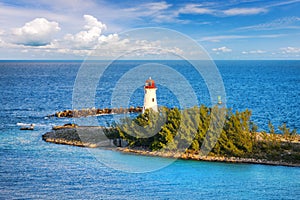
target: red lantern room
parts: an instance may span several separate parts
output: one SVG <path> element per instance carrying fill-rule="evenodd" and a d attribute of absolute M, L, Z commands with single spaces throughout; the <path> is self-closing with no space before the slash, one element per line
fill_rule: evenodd
<path fill-rule="evenodd" d="M 145 85 L 145 89 L 156 89 L 155 81 L 151 79 L 151 77 L 148 78 L 150 79 L 146 80 Z"/>

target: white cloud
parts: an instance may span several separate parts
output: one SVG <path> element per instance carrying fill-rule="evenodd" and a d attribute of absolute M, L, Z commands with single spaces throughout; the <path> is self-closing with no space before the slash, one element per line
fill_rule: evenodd
<path fill-rule="evenodd" d="M 78 49 L 87 48 L 93 48 L 98 42 L 99 37 L 102 35 L 103 31 L 107 29 L 106 25 L 99 21 L 94 17 L 90 15 L 83 15 L 86 24 L 84 25 L 83 30 L 74 35 L 70 34 L 65 35 L 64 40 L 68 45 L 71 45 Z"/>
<path fill-rule="evenodd" d="M 287 54 L 289 54 L 300 53 L 300 48 L 294 47 L 283 47 L 285 48 L 280 48 L 281 51 L 282 49 L 282 53 Z"/>
<path fill-rule="evenodd" d="M 94 17 L 90 15 L 85 15 L 83 16 L 86 23 L 87 24 L 83 27 L 86 29 L 90 29 L 97 28 L 101 29 L 101 31 L 107 29 L 106 25 L 99 21 Z"/>
<path fill-rule="evenodd" d="M 266 13 L 268 10 L 264 8 L 231 8 L 233 9 L 224 10 L 223 13 L 228 16 L 243 15 L 253 15 L 262 13 Z"/>
<path fill-rule="evenodd" d="M 101 22 L 96 18 L 90 15 L 84 15 L 85 24 L 82 27 L 80 31 L 74 34 L 66 34 L 63 39 L 56 39 L 50 44 L 46 46 L 40 47 L 40 51 L 45 51 L 49 53 L 59 53 L 63 55 L 68 55 L 91 56 L 100 59 L 114 58 L 129 53 L 138 57 L 141 57 L 149 55 L 163 55 L 171 53 L 178 54 L 184 53 L 178 48 L 174 47 L 161 47 L 161 42 L 157 40 L 135 39 L 135 34 L 133 37 L 123 34 L 121 38 L 118 34 L 102 34 L 107 29 L 106 25 Z M 142 38 L 147 35 L 142 35 L 141 34 Z M 140 33 L 143 34 L 144 32 Z"/>
<path fill-rule="evenodd" d="M 225 53 L 232 52 L 232 49 L 229 48 L 225 46 L 217 48 L 214 48 L 211 50 L 217 53 L 221 53 L 219 52 Z"/>
<path fill-rule="evenodd" d="M 253 51 L 249 51 L 249 53 L 254 54 L 262 54 L 267 52 L 263 50 L 251 50 Z"/>
<path fill-rule="evenodd" d="M 146 24 L 149 26 L 149 23 L 161 23 L 170 22 L 186 24 L 187 23 L 195 23 L 195 21 L 181 16 L 181 14 L 207 15 L 212 15 L 216 17 L 220 17 L 240 15 L 254 15 L 262 13 L 268 12 L 267 8 L 259 8 L 255 7 L 251 8 L 240 8 L 224 9 L 230 7 L 235 6 L 240 4 L 238 3 L 234 3 L 222 2 L 222 8 L 219 3 L 215 2 L 191 3 L 174 3 L 172 4 L 165 1 L 160 1 L 156 2 L 135 4 L 134 4 L 125 8 L 117 9 L 110 12 L 116 14 L 113 16 L 109 16 L 115 20 L 118 15 L 118 21 L 121 21 L 126 24 L 128 21 L 133 22 L 133 21 L 143 25 Z"/>
<path fill-rule="evenodd" d="M 267 52 L 268 51 L 260 50 L 252 50 L 250 51 L 243 51 L 242 54 L 263 54 Z"/>
<path fill-rule="evenodd" d="M 37 3 L 36 0 L 26 0 L 27 5 L 30 5 L 30 7 L 43 7 L 50 8 L 53 10 L 62 10 L 67 11 L 64 9 L 68 8 L 68 11 L 74 12 L 95 7 L 97 5 L 95 1 L 91 0 L 63 0 L 65 1 L 57 0 L 39 0 L 37 5 Z"/>
<path fill-rule="evenodd" d="M 215 11 L 211 9 L 203 7 L 201 4 L 189 4 L 185 5 L 182 9 L 181 7 L 178 11 L 179 13 L 188 14 L 213 14 Z"/>
<path fill-rule="evenodd" d="M 215 42 L 219 42 L 223 40 L 241 39 L 254 38 L 276 38 L 281 37 L 286 35 L 283 34 L 271 34 L 267 35 L 226 35 L 212 36 L 204 37 L 199 40 L 200 41 L 206 41 Z"/>
<path fill-rule="evenodd" d="M 218 9 L 217 10 L 218 6 L 214 5 L 215 8 L 211 7 L 212 6 L 208 7 L 201 4 L 188 4 L 178 10 L 178 13 L 189 14 L 208 14 L 218 16 L 227 16 L 246 15 L 254 15 L 267 12 L 269 11 L 265 8 L 233 8 L 225 10 Z"/>
<path fill-rule="evenodd" d="M 210 36 L 201 38 L 200 41 L 205 41 L 216 42 L 220 42 L 221 40 L 234 39 L 239 39 L 248 38 L 248 36 L 242 35 L 220 35 L 218 36 Z"/>
<path fill-rule="evenodd" d="M 26 46 L 44 46 L 50 43 L 53 38 L 53 35 L 59 31 L 60 31 L 60 28 L 58 23 L 53 21 L 51 22 L 44 18 L 37 18 L 35 19 L 26 23 L 23 27 L 14 29 L 13 32 L 15 43 L 22 44 Z"/>
<path fill-rule="evenodd" d="M 241 27 L 236 30 L 268 30 L 285 29 L 300 28 L 300 26 L 296 24 L 299 22 L 300 22 L 300 17 L 297 17 L 294 16 L 290 17 L 285 17 L 274 20 L 270 22 L 259 24 L 251 26 Z"/>
<path fill-rule="evenodd" d="M 164 1 L 160 2 L 156 2 L 141 4 L 138 6 L 130 8 L 123 9 L 123 11 L 130 12 L 134 12 L 138 14 L 143 14 L 145 16 L 153 15 L 154 14 L 167 9 L 173 5 L 171 4 L 169 4 Z"/>
<path fill-rule="evenodd" d="M 4 42 L 1 38 L 0 36 L 0 47 L 3 47 L 4 46 Z"/>
<path fill-rule="evenodd" d="M 91 0 L 68 0 L 64 1 L 56 0 L 42 0 L 37 2 L 36 0 L 25 0 L 23 4 L 19 4 L 12 3 L 13 1 L 5 3 L 0 3 L 0 10 L 1 16 L 0 23 L 0 27 L 5 27 L 6 30 L 10 30 L 10 29 L 23 26 L 27 22 L 33 19 L 43 17 L 50 21 L 57 21 L 62 29 L 59 33 L 60 36 L 68 33 L 72 33 L 76 31 L 81 27 L 82 23 L 82 16 L 85 14 L 89 14 L 97 17 L 101 16 L 101 20 L 110 25 L 110 31 L 122 31 L 127 28 L 128 28 L 128 24 L 131 24 L 131 16 L 126 16 L 126 13 L 122 12 L 122 8 L 108 2 Z"/>
<path fill-rule="evenodd" d="M 271 4 L 266 7 L 273 7 L 286 5 L 290 4 L 299 3 L 300 1 L 298 0 L 284 0 L 286 1 L 276 2 L 275 3 L 271 2 Z"/>
<path fill-rule="evenodd" d="M 156 11 L 168 9 L 171 5 L 172 4 L 169 4 L 163 1 L 164 2 L 158 2 L 148 3 L 143 6 L 146 7 L 150 10 L 152 10 Z"/>
<path fill-rule="evenodd" d="M 4 33 L 4 31 L 0 29 L 0 47 L 3 46 L 4 42 L 1 37 Z"/>
<path fill-rule="evenodd" d="M 90 54 L 97 45 L 100 45 L 109 47 L 109 44 L 116 43 L 120 44 L 122 41 L 119 39 L 117 34 L 112 34 L 104 35 L 103 32 L 107 29 L 106 25 L 99 21 L 94 17 L 90 15 L 83 15 L 84 23 L 81 28 L 77 33 L 71 34 L 70 33 L 54 38 L 54 34 L 60 30 L 60 28 L 57 22 L 50 22 L 44 18 L 37 18 L 27 23 L 22 27 L 13 29 L 12 34 L 3 34 L 5 37 L 4 39 L 1 35 L 4 32 L 0 30 L 0 41 L 0 46 L 13 49 L 23 53 L 38 53 L 41 55 L 47 54 L 52 55 L 75 55 L 86 56 Z M 81 21 L 77 21 L 78 24 L 82 24 Z"/>
<path fill-rule="evenodd" d="M 177 21 L 177 12 L 175 12 L 171 10 L 172 4 L 168 4 L 167 2 L 163 1 L 159 2 L 145 3 L 129 8 L 127 8 L 123 9 L 120 13 L 125 17 L 123 18 L 129 18 L 132 20 L 134 19 L 139 21 L 140 23 L 142 18 L 147 18 L 151 20 L 149 21 L 160 22 L 164 22 L 169 21 L 167 22 L 173 21 Z"/>

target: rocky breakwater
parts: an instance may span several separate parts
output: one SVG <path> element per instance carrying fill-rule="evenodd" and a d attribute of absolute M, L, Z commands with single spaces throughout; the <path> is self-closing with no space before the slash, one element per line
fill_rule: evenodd
<path fill-rule="evenodd" d="M 69 110 L 59 111 L 54 114 L 47 116 L 48 117 L 52 117 L 65 118 L 63 117 L 72 118 L 85 117 L 89 116 L 93 116 L 109 114 L 116 114 L 135 113 L 141 113 L 142 111 L 142 107 L 132 107 L 128 108 L 102 108 L 104 109 L 96 108 L 91 108 L 78 110 L 74 109 L 75 110 Z"/>
<path fill-rule="evenodd" d="M 106 137 L 105 133 L 104 132 L 104 127 L 96 126 L 79 126 L 72 124 L 67 124 L 63 126 L 57 126 L 53 127 L 51 132 L 46 132 L 42 137 L 43 141 L 59 144 L 71 145 L 76 146 L 93 148 L 100 147 L 109 147 L 112 145 L 112 141 Z"/>

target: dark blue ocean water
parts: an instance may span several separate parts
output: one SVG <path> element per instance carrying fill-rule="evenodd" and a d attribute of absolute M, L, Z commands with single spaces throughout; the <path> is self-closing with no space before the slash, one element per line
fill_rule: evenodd
<path fill-rule="evenodd" d="M 83 148 L 46 143 L 42 141 L 41 135 L 50 130 L 52 126 L 72 122 L 72 119 L 46 119 L 45 116 L 59 110 L 72 109 L 72 96 L 76 78 L 81 62 L 15 61 L 0 61 L 0 68 L 0 185 L 0 199 L 209 199 L 300 199 L 300 169 L 291 167 L 216 163 L 189 161 L 171 161 L 167 159 L 127 155 L 112 151 L 98 149 L 94 150 Z M 270 119 L 276 127 L 286 122 L 288 127 L 300 129 L 300 61 L 216 61 L 225 86 L 227 107 L 231 107 L 235 110 L 243 110 L 247 108 L 252 109 L 252 119 L 262 129 L 267 130 L 267 124 Z M 106 70 L 96 86 L 95 107 L 110 107 L 112 94 L 118 80 L 129 70 L 141 63 L 133 61 L 115 63 Z M 209 94 L 204 81 L 187 64 L 174 61 L 169 62 L 163 62 L 182 74 L 191 83 L 200 104 L 212 105 Z M 142 162 L 155 166 L 171 163 L 165 167 L 145 173 L 129 173 L 117 170 L 123 166 L 112 168 L 109 164 L 101 162 L 95 155 L 101 155 L 107 159 L 116 160 L 126 163 L 134 163 L 138 168 Z M 166 87 L 158 84 L 157 96 L 159 104 L 169 106 L 180 106 L 175 94 Z M 129 104 L 135 106 L 143 104 L 143 87 L 138 85 L 136 90 L 131 94 Z M 33 123 L 37 126 L 34 131 L 20 131 L 18 123 L 27 124 Z M 112 116 L 103 116 L 97 118 L 99 124 L 105 124 L 114 120 Z M 131 78 L 136 79 L 144 74 L 136 74 Z"/>

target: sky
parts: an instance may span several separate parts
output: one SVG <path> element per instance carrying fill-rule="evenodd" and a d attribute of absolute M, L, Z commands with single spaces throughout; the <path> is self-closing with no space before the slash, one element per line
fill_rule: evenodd
<path fill-rule="evenodd" d="M 211 58 L 216 60 L 229 59 L 237 60 L 260 59 L 270 60 L 277 59 L 300 59 L 300 0 L 286 0 L 282 1 L 276 0 L 271 1 L 265 0 L 235 0 L 223 1 L 215 0 L 205 1 L 199 0 L 183 1 L 155 1 L 141 0 L 137 1 L 127 0 L 120 1 L 112 0 L 25 0 L 0 0 L 0 60 L 68 59 L 83 59 L 90 55 L 95 48 L 103 52 L 102 59 L 114 57 L 116 52 L 139 49 L 147 49 L 161 45 L 164 42 L 156 38 L 152 41 L 141 38 L 137 40 L 129 37 L 124 39 L 125 32 L 142 29 L 148 27 L 156 27 L 173 30 L 188 37 L 204 48 Z M 172 52 L 181 52 L 179 47 L 173 46 Z"/>

